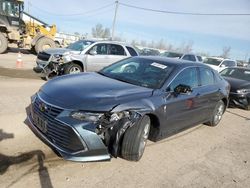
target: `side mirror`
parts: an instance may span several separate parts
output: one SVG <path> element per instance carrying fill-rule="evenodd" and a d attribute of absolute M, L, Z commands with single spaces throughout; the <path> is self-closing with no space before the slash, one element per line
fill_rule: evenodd
<path fill-rule="evenodd" d="M 223 63 L 222 65 L 219 66 L 225 68 L 226 67 Z"/>
<path fill-rule="evenodd" d="M 179 85 L 174 88 L 174 92 L 177 94 L 188 94 L 192 92 L 192 90 L 190 86 L 182 84 Z"/>
<path fill-rule="evenodd" d="M 91 55 L 97 55 L 97 54 L 96 50 L 90 50 L 89 53 Z"/>

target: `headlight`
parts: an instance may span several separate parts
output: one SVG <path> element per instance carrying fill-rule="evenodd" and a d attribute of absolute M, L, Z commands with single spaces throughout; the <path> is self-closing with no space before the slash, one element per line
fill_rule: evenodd
<path fill-rule="evenodd" d="M 71 117 L 78 120 L 84 121 L 97 122 L 103 114 L 101 113 L 93 113 L 81 111 L 76 111 L 78 112 L 73 112 L 71 113 Z"/>
<path fill-rule="evenodd" d="M 62 55 L 60 54 L 54 54 L 51 59 L 51 61 L 55 62 L 59 62 L 62 61 Z"/>
<path fill-rule="evenodd" d="M 63 61 L 66 62 L 70 62 L 72 60 L 70 55 L 66 55 L 64 56 L 63 57 Z"/>
<path fill-rule="evenodd" d="M 237 90 L 237 93 L 242 94 L 250 93 L 250 89 L 241 89 Z"/>

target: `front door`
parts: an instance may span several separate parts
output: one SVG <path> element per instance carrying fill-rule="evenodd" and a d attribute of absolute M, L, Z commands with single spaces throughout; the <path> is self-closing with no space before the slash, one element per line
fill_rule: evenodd
<path fill-rule="evenodd" d="M 104 67 L 109 65 L 110 63 L 110 57 L 108 53 L 108 44 L 102 43 L 98 44 L 97 44 L 90 49 L 89 52 L 86 53 L 86 60 L 85 58 L 86 66 L 85 64 L 86 71 L 98 71 Z"/>
<path fill-rule="evenodd" d="M 201 114 L 201 110 L 203 107 L 203 100 L 201 97 L 198 76 L 198 69 L 195 67 L 185 68 L 182 72 L 181 71 L 178 75 L 170 84 L 168 88 L 169 93 L 172 93 L 166 98 L 166 102 L 164 107 L 165 111 L 165 120 L 163 129 L 165 129 L 166 134 L 170 134 L 187 128 L 191 126 L 196 124 L 202 120 Z M 174 88 L 180 84 L 189 86 L 192 88 L 192 92 L 183 94 L 182 93 L 178 94 L 174 93 Z"/>

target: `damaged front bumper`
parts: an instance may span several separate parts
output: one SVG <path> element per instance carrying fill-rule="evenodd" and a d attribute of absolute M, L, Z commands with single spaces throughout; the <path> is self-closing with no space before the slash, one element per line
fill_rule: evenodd
<path fill-rule="evenodd" d="M 80 161 L 84 162 L 87 161 L 96 161 L 111 160 L 111 155 L 114 157 L 118 157 L 123 136 L 126 130 L 140 120 L 141 114 L 134 111 L 112 112 L 107 112 L 100 116 L 98 122 L 92 122 L 80 118 L 78 110 L 76 114 L 74 110 L 63 109 L 45 102 L 37 93 L 36 95 L 32 96 L 32 103 L 27 109 L 27 117 L 28 121 L 27 124 L 34 133 L 45 143 L 60 154 L 65 160 Z"/>
<path fill-rule="evenodd" d="M 230 101 L 229 106 L 234 107 L 239 107 L 244 109 L 248 109 L 250 105 L 250 93 L 244 94 L 242 94 L 230 92 L 229 99 L 230 97 Z"/>
<path fill-rule="evenodd" d="M 69 125 L 62 120 L 65 119 L 64 112 L 60 114 L 57 118 L 53 119 L 49 114 L 43 115 L 40 113 L 35 112 L 31 104 L 27 109 L 27 117 L 28 121 L 27 124 L 32 131 L 45 143 L 53 149 L 55 149 L 63 158 L 67 160 L 83 162 L 88 161 L 99 161 L 110 160 L 111 158 L 107 148 L 104 144 L 101 138 L 94 132 L 88 129 L 88 127 L 95 126 L 89 123 L 82 123 L 80 124 L 76 122 Z M 47 106 L 48 110 L 54 113 L 55 110 Z M 87 129 L 83 128 L 87 126 Z"/>

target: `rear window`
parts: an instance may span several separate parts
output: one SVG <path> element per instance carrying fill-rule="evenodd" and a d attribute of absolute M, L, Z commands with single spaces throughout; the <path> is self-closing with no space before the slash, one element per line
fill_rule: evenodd
<path fill-rule="evenodd" d="M 198 60 L 201 61 L 202 61 L 202 57 L 201 56 L 197 56 Z"/>
<path fill-rule="evenodd" d="M 110 50 L 109 54 L 114 55 L 120 55 L 125 56 L 126 54 L 124 48 L 122 46 L 114 44 L 111 44 L 110 47 L 109 52 Z"/>
<path fill-rule="evenodd" d="M 194 61 L 195 63 L 196 60 L 194 55 L 184 55 L 184 57 L 182 59 L 190 61 Z"/>
<path fill-rule="evenodd" d="M 227 67 L 233 67 L 237 65 L 238 64 L 234 61 L 226 60 L 225 61 L 224 60 L 222 64 L 226 66 Z"/>
<path fill-rule="evenodd" d="M 127 46 L 126 47 L 129 52 L 131 56 L 138 56 L 137 52 L 132 48 Z"/>

